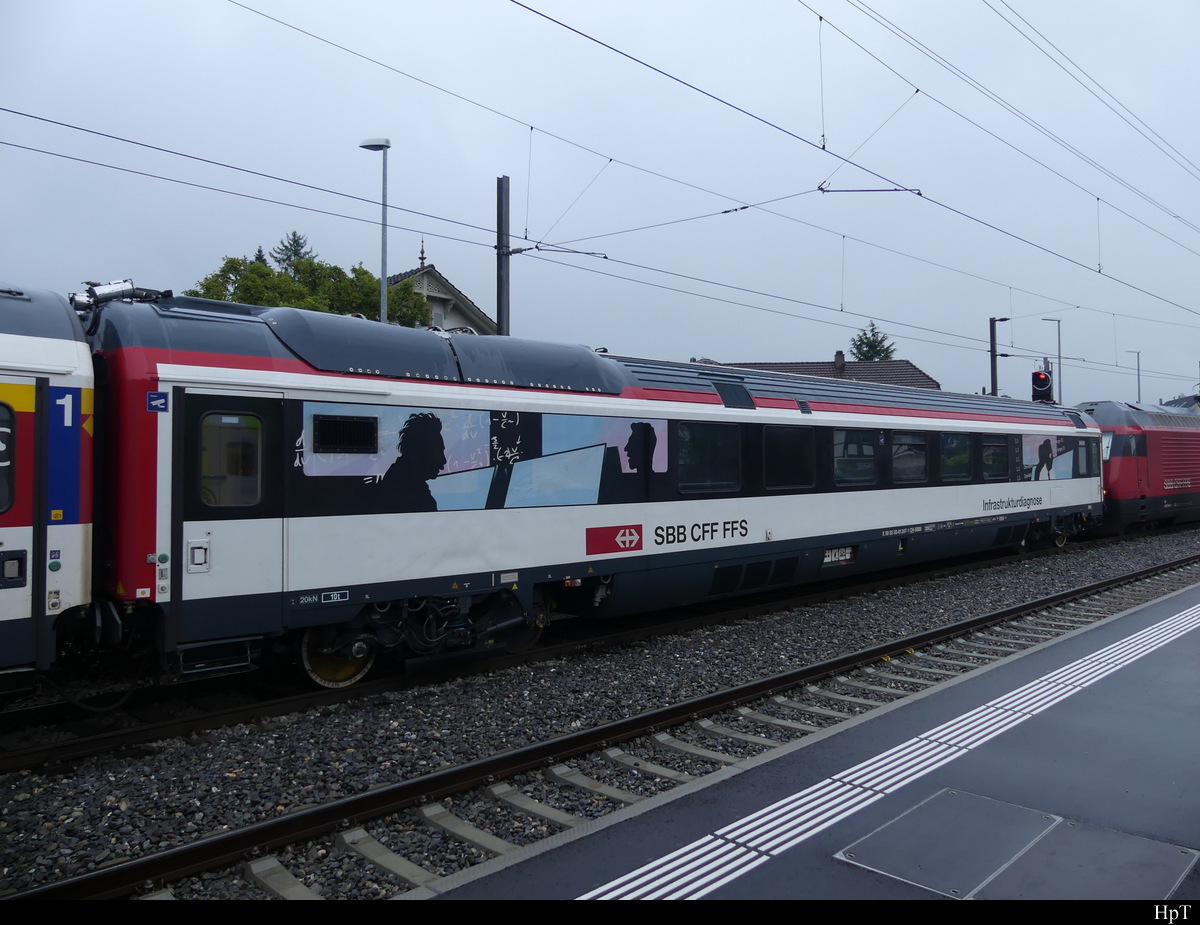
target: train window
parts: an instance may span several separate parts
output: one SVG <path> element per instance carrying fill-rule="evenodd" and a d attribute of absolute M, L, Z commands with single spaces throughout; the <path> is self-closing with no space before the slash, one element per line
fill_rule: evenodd
<path fill-rule="evenodd" d="M 874 445 L 877 432 L 868 430 L 846 430 L 834 429 L 834 469 L 835 481 L 842 484 L 873 484 L 876 479 L 876 468 L 874 450 Z"/>
<path fill-rule="evenodd" d="M 913 483 L 927 481 L 927 446 L 926 435 L 919 433 L 910 433 L 894 432 L 892 436 L 892 478 L 895 483 Z"/>
<path fill-rule="evenodd" d="M 327 453 L 338 454 L 374 454 L 378 452 L 378 419 L 374 417 L 361 417 L 313 414 L 313 452 L 319 454 Z"/>
<path fill-rule="evenodd" d="M 261 464 L 263 436 L 263 422 L 255 415 L 216 412 L 204 415 L 200 423 L 201 434 L 200 489 L 202 502 L 209 507 L 244 506 L 258 504 L 262 497 Z"/>
<path fill-rule="evenodd" d="M 1079 438 L 1076 443 L 1073 477 L 1094 477 L 1101 474 L 1099 462 L 1098 442 L 1094 439 Z"/>
<path fill-rule="evenodd" d="M 1146 439 L 1145 434 L 1130 433 L 1126 434 L 1114 434 L 1112 436 L 1110 455 L 1114 457 L 1135 456 L 1146 456 Z"/>
<path fill-rule="evenodd" d="M 983 475 L 986 480 L 1008 480 L 1010 473 L 1008 440 L 1003 435 L 982 435 L 982 459 Z"/>
<path fill-rule="evenodd" d="M 791 489 L 812 487 L 815 483 L 815 456 L 814 435 L 811 428 L 788 426 L 766 425 L 763 430 L 763 471 L 764 487 L 768 489 Z"/>
<path fill-rule="evenodd" d="M 678 478 L 680 491 L 737 491 L 741 484 L 741 430 L 739 425 L 710 423 L 678 422 L 677 427 Z"/>
<path fill-rule="evenodd" d="M 5 404 L 0 403 L 0 513 L 7 511 L 12 505 L 14 498 L 16 449 L 15 442 L 15 420 L 12 408 Z"/>
<path fill-rule="evenodd" d="M 971 474 L 970 449 L 970 440 L 969 435 L 964 434 L 942 433 L 940 440 L 940 451 L 941 477 L 944 482 L 969 481 Z"/>
<path fill-rule="evenodd" d="M 1067 439 L 1067 450 L 1071 455 L 1073 463 L 1071 477 L 1076 478 L 1090 476 L 1089 467 L 1088 447 L 1086 441 Z"/>

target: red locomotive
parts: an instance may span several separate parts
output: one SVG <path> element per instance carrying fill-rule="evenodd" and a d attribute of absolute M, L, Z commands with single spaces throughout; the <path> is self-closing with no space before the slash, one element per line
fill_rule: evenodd
<path fill-rule="evenodd" d="M 1106 501 L 1104 523 L 1106 529 L 1124 530 L 1139 525 L 1149 526 L 1182 523 L 1200 519 L 1200 411 L 1195 397 L 1176 400 L 1160 406 L 1108 401 L 1077 405 L 1100 425 L 1103 435 L 1103 471 Z"/>

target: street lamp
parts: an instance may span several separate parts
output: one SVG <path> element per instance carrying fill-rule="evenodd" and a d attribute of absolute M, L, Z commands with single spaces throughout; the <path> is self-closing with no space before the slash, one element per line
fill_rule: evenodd
<path fill-rule="evenodd" d="M 382 190 L 381 251 L 380 304 L 380 321 L 386 323 L 388 319 L 387 300 L 387 263 L 386 259 L 387 239 L 387 152 L 390 147 L 390 141 L 385 138 L 367 139 L 358 146 L 369 151 L 382 151 Z"/>
<path fill-rule="evenodd" d="M 1061 319 L 1055 318 L 1043 318 L 1040 320 L 1056 322 L 1058 334 L 1058 347 L 1056 376 L 1058 383 L 1058 404 L 1062 406 L 1062 360 L 1061 337 Z"/>
<path fill-rule="evenodd" d="M 1138 387 L 1137 400 L 1140 404 L 1142 400 L 1140 364 L 1140 350 L 1127 350 L 1125 352 L 1135 354 L 1137 359 L 1137 389 Z"/>
<path fill-rule="evenodd" d="M 998 395 L 997 352 L 996 327 L 997 322 L 1006 322 L 1012 320 L 1009 318 L 1001 318 L 993 317 L 989 319 L 990 331 L 990 362 L 991 382 L 990 395 L 994 396 Z"/>

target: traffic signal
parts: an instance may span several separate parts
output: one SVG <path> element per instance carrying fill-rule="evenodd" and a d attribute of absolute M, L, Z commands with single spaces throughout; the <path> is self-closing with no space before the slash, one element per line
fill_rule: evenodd
<path fill-rule="evenodd" d="M 1047 403 L 1054 403 L 1052 375 L 1048 372 L 1042 371 L 1036 371 L 1032 373 L 1032 401 Z"/>

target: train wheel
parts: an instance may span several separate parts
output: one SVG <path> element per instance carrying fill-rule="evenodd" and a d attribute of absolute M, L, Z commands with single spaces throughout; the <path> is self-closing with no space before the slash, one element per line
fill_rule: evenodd
<path fill-rule="evenodd" d="M 1067 537 L 1064 532 L 1058 531 L 1053 534 L 1053 542 L 1056 547 L 1061 548 L 1067 543 Z"/>
<path fill-rule="evenodd" d="M 300 663 L 305 672 L 312 681 L 321 686 L 332 689 L 345 688 L 361 680 L 370 670 L 374 663 L 377 652 L 375 646 L 360 642 L 356 643 L 349 654 L 327 651 L 329 635 L 323 627 L 313 627 L 305 630 L 300 643 Z"/>

